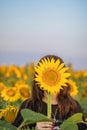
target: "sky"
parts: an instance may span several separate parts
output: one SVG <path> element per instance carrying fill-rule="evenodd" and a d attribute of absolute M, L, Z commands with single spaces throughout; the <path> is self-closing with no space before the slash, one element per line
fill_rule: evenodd
<path fill-rule="evenodd" d="M 0 65 L 3 64 L 9 65 L 12 64 L 20 65 L 25 64 L 25 65 L 31 62 L 38 62 L 39 59 L 45 55 L 50 54 L 57 55 L 61 57 L 64 61 L 66 64 L 71 63 L 72 63 L 74 69 L 76 70 L 80 70 L 87 69 L 87 0 L 0 0 Z"/>

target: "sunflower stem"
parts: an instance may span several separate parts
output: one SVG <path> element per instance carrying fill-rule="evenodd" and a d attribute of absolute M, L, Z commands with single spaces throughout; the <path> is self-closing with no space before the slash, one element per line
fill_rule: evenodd
<path fill-rule="evenodd" d="M 52 94 L 48 93 L 48 97 L 47 108 L 47 115 L 49 119 L 51 116 L 51 95 Z"/>

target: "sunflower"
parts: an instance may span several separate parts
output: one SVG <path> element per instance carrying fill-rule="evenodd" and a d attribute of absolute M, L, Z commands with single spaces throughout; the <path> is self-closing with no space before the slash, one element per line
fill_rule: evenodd
<path fill-rule="evenodd" d="M 76 96 L 78 92 L 78 87 L 77 89 L 76 82 L 74 81 L 69 79 L 68 84 L 69 82 L 70 88 L 70 95 L 72 96 Z"/>
<path fill-rule="evenodd" d="M 0 109 L 0 119 L 2 119 L 2 110 L 4 109 Z"/>
<path fill-rule="evenodd" d="M 21 85 L 17 86 L 20 96 L 21 100 L 23 100 L 24 102 L 24 100 L 29 98 L 31 95 L 31 93 L 30 86 L 26 84 L 19 84 Z"/>
<path fill-rule="evenodd" d="M 12 105 L 8 106 L 4 109 L 2 109 L 1 114 L 2 118 L 4 118 L 7 122 L 12 123 L 13 123 L 17 115 L 19 109 L 14 106 L 10 106 Z"/>
<path fill-rule="evenodd" d="M 6 88 L 3 82 L 0 82 L 0 93 Z"/>
<path fill-rule="evenodd" d="M 5 101 L 14 102 L 18 100 L 20 96 L 16 88 L 17 87 L 8 87 L 10 88 L 5 88 L 1 93 L 1 98 L 2 96 Z"/>
<path fill-rule="evenodd" d="M 52 94 L 56 92 L 57 92 L 59 93 L 61 88 L 62 89 L 63 89 L 62 86 L 66 86 L 67 81 L 68 83 L 68 78 L 70 75 L 71 74 L 67 72 L 66 73 L 67 69 L 64 65 L 64 63 L 60 63 L 60 60 L 59 59 L 55 61 L 53 57 L 50 61 L 49 57 L 48 59 L 44 58 L 44 59 L 39 62 L 39 63 L 35 68 L 35 73 L 36 71 L 35 76 L 35 80 L 39 86 L 42 90 L 45 90 Z"/>
<path fill-rule="evenodd" d="M 21 73 L 19 67 L 17 67 L 17 66 L 13 64 L 9 66 L 8 69 L 7 74 L 6 72 L 6 77 L 8 77 L 12 75 L 13 74 L 14 74 L 18 77 L 16 78 L 21 78 Z"/>

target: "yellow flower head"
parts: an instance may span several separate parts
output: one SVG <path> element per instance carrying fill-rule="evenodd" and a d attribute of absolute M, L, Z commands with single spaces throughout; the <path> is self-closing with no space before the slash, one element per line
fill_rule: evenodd
<path fill-rule="evenodd" d="M 23 101 L 29 98 L 30 96 L 31 98 L 31 93 L 30 86 L 26 84 L 21 84 L 17 87 L 20 95 L 21 100 L 23 100 Z"/>
<path fill-rule="evenodd" d="M 15 65 L 13 64 L 9 66 L 8 69 L 7 74 L 6 72 L 6 77 L 8 77 L 12 75 L 10 74 L 14 74 L 18 77 L 16 78 L 21 78 L 21 74 L 20 69 Z"/>
<path fill-rule="evenodd" d="M 3 82 L 0 82 L 0 94 L 5 88 L 5 86 Z"/>
<path fill-rule="evenodd" d="M 70 95 L 72 96 L 76 96 L 78 92 L 78 89 L 76 85 L 76 82 L 72 80 L 69 80 L 68 82 L 70 86 Z"/>
<path fill-rule="evenodd" d="M 1 120 L 3 116 L 2 111 L 4 109 L 0 109 L 0 118 Z"/>
<path fill-rule="evenodd" d="M 61 63 L 59 59 L 55 61 L 55 60 L 53 57 L 52 59 L 48 58 L 46 59 L 45 57 L 44 60 L 43 58 L 35 68 L 35 80 L 39 86 L 42 90 L 45 90 L 51 93 L 52 94 L 56 92 L 57 92 L 59 93 L 61 88 L 62 89 L 63 89 L 62 86 L 66 86 L 67 81 L 68 83 L 68 78 L 70 75 L 71 74 L 67 72 L 66 73 L 67 69 L 64 65 L 64 63 Z"/>
<path fill-rule="evenodd" d="M 18 91 L 17 91 L 16 87 L 8 87 L 10 88 L 5 88 L 1 93 L 1 98 L 2 96 L 5 101 L 14 102 L 18 100 L 20 96 L 19 95 Z"/>
<path fill-rule="evenodd" d="M 4 109 L 2 109 L 1 114 L 1 115 L 7 122 L 12 123 L 13 123 L 17 115 L 19 109 L 13 106 L 8 106 Z"/>

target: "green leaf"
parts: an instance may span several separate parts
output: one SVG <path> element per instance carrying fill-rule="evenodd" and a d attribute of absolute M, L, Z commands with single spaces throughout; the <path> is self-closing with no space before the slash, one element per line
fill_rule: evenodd
<path fill-rule="evenodd" d="M 47 116 L 44 115 L 40 113 L 38 113 L 28 109 L 25 109 L 21 110 L 21 116 L 22 114 L 24 121 L 23 119 L 23 124 L 29 124 L 38 122 L 47 121 L 52 121 L 52 119 L 48 119 Z"/>
<path fill-rule="evenodd" d="M 5 121 L 1 120 L 0 121 L 0 130 L 17 130 L 17 128 L 11 124 Z"/>
<path fill-rule="evenodd" d="M 63 125 L 65 126 L 60 129 L 62 130 L 78 130 L 78 128 L 76 124 L 66 124 L 68 125 Z"/>
<path fill-rule="evenodd" d="M 67 130 L 65 129 L 70 130 L 78 130 L 77 123 L 82 121 L 82 113 L 77 113 L 73 115 L 63 122 L 60 126 L 61 130 Z"/>

